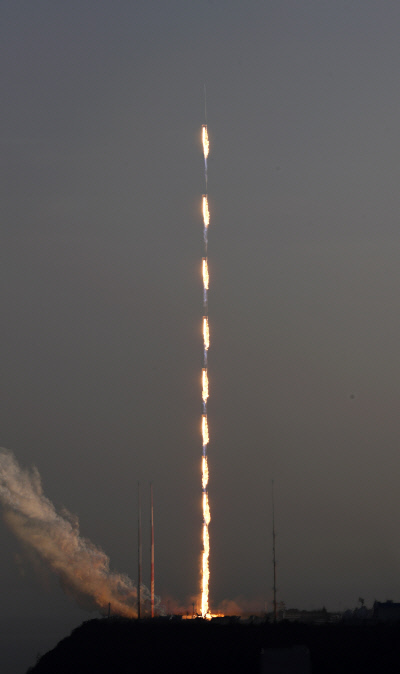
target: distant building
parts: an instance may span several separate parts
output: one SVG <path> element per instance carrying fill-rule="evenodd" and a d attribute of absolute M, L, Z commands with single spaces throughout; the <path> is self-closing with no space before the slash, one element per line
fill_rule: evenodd
<path fill-rule="evenodd" d="M 360 623 L 364 623 L 367 621 L 373 620 L 373 608 L 367 608 L 364 604 L 363 606 L 358 607 L 353 610 L 348 609 L 344 611 L 341 617 L 343 622 L 351 623 L 356 624 Z"/>
<path fill-rule="evenodd" d="M 379 602 L 375 601 L 373 607 L 373 617 L 375 621 L 382 622 L 400 622 L 400 603 L 396 603 L 390 600 L 384 602 Z"/>
<path fill-rule="evenodd" d="M 284 611 L 283 619 L 293 622 L 312 623 L 325 623 L 330 622 L 330 615 L 324 606 L 321 610 L 316 610 L 308 611 L 296 609 L 288 609 Z"/>

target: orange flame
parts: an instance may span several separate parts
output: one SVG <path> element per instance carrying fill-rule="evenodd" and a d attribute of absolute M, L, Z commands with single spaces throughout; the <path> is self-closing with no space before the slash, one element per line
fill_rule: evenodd
<path fill-rule="evenodd" d="M 203 278 L 203 283 L 204 289 L 208 289 L 209 287 L 209 278 L 208 265 L 207 258 L 203 258 L 202 262 Z"/>
<path fill-rule="evenodd" d="M 208 502 L 208 497 L 207 493 L 203 493 L 203 517 L 204 521 L 203 526 L 203 545 L 202 568 L 202 593 L 201 612 L 204 619 L 209 613 L 209 556 L 210 548 L 208 526 L 210 519 L 210 510 Z"/>
<path fill-rule="evenodd" d="M 207 415 L 203 414 L 202 417 L 202 428 L 203 446 L 209 444 L 209 437 L 208 426 Z"/>
<path fill-rule="evenodd" d="M 202 125 L 202 140 L 203 148 L 204 158 L 207 159 L 209 152 L 209 143 L 207 125 Z"/>
<path fill-rule="evenodd" d="M 208 199 L 207 195 L 203 195 L 202 201 L 203 207 L 203 218 L 204 226 L 208 229 L 210 217 L 208 203 Z"/>
<path fill-rule="evenodd" d="M 210 513 L 210 509 L 208 499 L 208 495 L 205 491 L 203 494 L 203 515 L 204 521 L 208 528 L 211 518 Z"/>
<path fill-rule="evenodd" d="M 203 317 L 203 329 L 204 347 L 207 351 L 209 348 L 209 341 L 210 339 L 209 334 L 209 330 L 208 317 Z"/>
<path fill-rule="evenodd" d="M 209 474 L 207 458 L 203 456 L 202 461 L 202 485 L 203 489 L 206 489 L 208 485 Z"/>
<path fill-rule="evenodd" d="M 209 395 L 208 386 L 208 378 L 207 369 L 203 367 L 202 374 L 202 399 L 205 404 L 207 400 Z"/>
<path fill-rule="evenodd" d="M 202 475 L 203 497 L 203 543 L 202 566 L 202 586 L 201 613 L 204 619 L 205 618 L 209 617 L 209 578 L 210 574 L 209 569 L 209 559 L 210 545 L 208 528 L 211 518 L 207 490 L 209 475 L 207 457 L 203 456 L 202 463 Z M 203 429 L 206 429 L 205 434 L 203 431 L 203 443 L 205 436 L 208 444 L 208 432 L 207 419 L 206 415 L 203 415 Z"/>

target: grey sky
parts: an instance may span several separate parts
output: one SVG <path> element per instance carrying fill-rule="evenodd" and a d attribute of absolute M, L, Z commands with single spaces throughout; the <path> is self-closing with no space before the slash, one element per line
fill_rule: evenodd
<path fill-rule="evenodd" d="M 2 2 L 0 13 L 2 37 L 1 218 L 0 445 L 11 449 L 22 466 L 37 465 L 47 497 L 79 515 L 82 533 L 106 550 L 113 567 L 136 578 L 136 485 L 154 480 L 156 533 L 156 591 L 185 607 L 198 590 L 201 543 L 201 287 L 203 162 L 199 138 L 204 112 L 203 86 L 206 82 L 210 142 L 209 173 L 210 350 L 209 355 L 211 607 L 241 595 L 261 608 L 271 600 L 271 477 L 275 475 L 279 598 L 289 606 L 347 608 L 359 600 L 399 599 L 398 489 L 400 418 L 398 213 L 400 5 L 384 0 L 276 2 Z M 44 624 L 76 625 L 85 617 L 41 570 L 39 579 L 3 523 L 0 566 L 3 612 L 16 618 L 42 614 Z"/>

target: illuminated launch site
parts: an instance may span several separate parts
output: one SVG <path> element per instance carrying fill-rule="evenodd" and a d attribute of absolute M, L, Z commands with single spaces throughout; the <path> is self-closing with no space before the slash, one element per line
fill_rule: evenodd
<path fill-rule="evenodd" d="M 203 543 L 201 577 L 201 614 L 203 618 L 209 617 L 209 558 L 210 546 L 209 535 L 210 509 L 208 495 L 208 485 L 209 473 L 207 452 L 208 454 L 209 436 L 207 410 L 207 402 L 209 395 L 208 370 L 208 352 L 210 340 L 208 313 L 208 300 L 209 278 L 207 254 L 208 242 L 208 229 L 210 217 L 208 203 L 208 186 L 207 163 L 209 151 L 209 144 L 207 124 L 203 124 L 202 129 L 202 139 L 204 159 L 205 183 L 205 193 L 202 198 L 203 225 L 204 255 L 202 262 L 203 288 L 203 357 L 202 380 L 202 499 L 203 521 Z"/>

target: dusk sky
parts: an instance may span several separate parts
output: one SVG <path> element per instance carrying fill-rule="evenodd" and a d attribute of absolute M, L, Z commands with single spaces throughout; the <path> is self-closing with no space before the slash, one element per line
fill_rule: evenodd
<path fill-rule="evenodd" d="M 400 396 L 400 193 L 398 188 L 400 156 L 400 4 L 391 0 L 149 1 L 71 0 L 67 2 L 3 0 L 0 6 L 2 54 L 0 336 L 0 445 L 12 451 L 21 467 L 37 466 L 47 498 L 78 516 L 82 533 L 110 556 L 111 567 L 137 580 L 137 482 L 143 484 L 144 583 L 149 584 L 149 482 L 154 482 L 156 592 L 175 609 L 190 610 L 193 595 L 199 595 L 201 542 L 202 196 L 204 181 L 201 141 L 205 83 L 210 151 L 208 166 L 210 293 L 209 399 L 210 603 L 212 611 L 229 601 L 259 612 L 272 606 L 271 479 L 275 480 L 278 598 L 289 607 L 340 610 L 385 599 L 400 600 L 399 486 Z M 5 674 L 23 671 L 70 630 L 96 614 L 83 611 L 61 589 L 57 579 L 23 547 L 1 519 L 0 594 L 2 600 L 0 669 Z"/>

